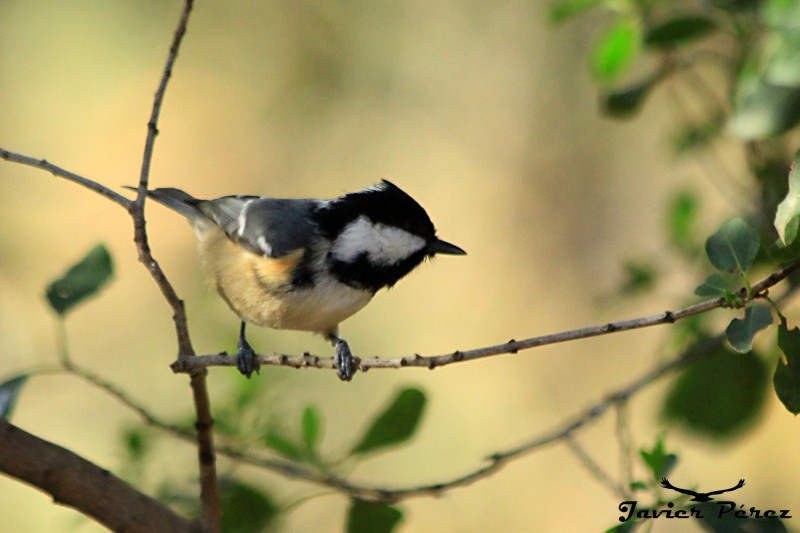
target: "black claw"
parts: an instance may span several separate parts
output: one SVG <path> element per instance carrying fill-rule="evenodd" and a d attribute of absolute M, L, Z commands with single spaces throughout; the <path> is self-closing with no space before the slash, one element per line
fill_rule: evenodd
<path fill-rule="evenodd" d="M 256 354 L 245 338 L 245 323 L 242 322 L 239 339 L 237 347 L 236 362 L 237 369 L 245 376 L 249 379 L 254 372 L 258 374 L 260 367 L 256 360 Z"/>
<path fill-rule="evenodd" d="M 344 381 L 351 381 L 356 371 L 356 367 L 352 353 L 347 343 L 342 339 L 338 339 L 335 344 L 335 357 L 334 361 L 338 377 Z"/>

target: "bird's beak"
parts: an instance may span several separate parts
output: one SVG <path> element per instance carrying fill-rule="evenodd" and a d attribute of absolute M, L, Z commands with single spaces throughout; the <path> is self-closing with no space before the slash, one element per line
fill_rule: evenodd
<path fill-rule="evenodd" d="M 454 245 L 440 239 L 437 239 L 429 245 L 429 253 L 432 255 L 436 254 L 453 255 L 466 255 L 466 252 L 458 246 Z"/>

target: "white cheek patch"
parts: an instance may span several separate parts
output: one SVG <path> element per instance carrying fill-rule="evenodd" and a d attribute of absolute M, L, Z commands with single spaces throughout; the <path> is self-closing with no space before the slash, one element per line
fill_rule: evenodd
<path fill-rule="evenodd" d="M 336 240 L 331 251 L 334 258 L 343 262 L 351 262 L 365 252 L 371 263 L 390 265 L 398 262 L 421 250 L 426 244 L 425 240 L 404 230 L 394 227 L 373 223 L 366 217 L 362 216 L 348 224 Z"/>

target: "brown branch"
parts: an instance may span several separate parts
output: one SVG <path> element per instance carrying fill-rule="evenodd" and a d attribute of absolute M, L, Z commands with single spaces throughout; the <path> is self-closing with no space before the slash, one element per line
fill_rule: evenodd
<path fill-rule="evenodd" d="M 0 158 L 10 162 L 17 163 L 47 171 L 57 177 L 60 177 L 81 185 L 103 196 L 128 210 L 133 202 L 119 194 L 98 183 L 66 170 L 49 162 L 44 159 L 38 159 L 9 151 L 0 147 Z"/>
<path fill-rule="evenodd" d="M 30 434 L 0 418 L 0 471 L 36 487 L 51 495 L 56 503 L 74 508 L 114 531 L 123 531 L 127 533 L 160 531 L 181 532 L 200 531 L 198 526 L 181 517 L 154 499 L 138 491 L 109 472 L 66 449 Z"/>
<path fill-rule="evenodd" d="M 670 324 L 682 319 L 718 308 L 729 307 L 730 303 L 723 297 L 718 297 L 675 310 L 653 315 L 545 335 L 518 341 L 512 340 L 502 344 L 463 351 L 457 351 L 442 355 L 426 356 L 415 355 L 397 358 L 381 358 L 375 357 L 358 359 L 358 368 L 362 371 L 391 368 L 418 367 L 433 369 L 451 364 L 503 354 L 513 354 L 519 351 L 547 345 L 665 324 Z M 263 354 L 257 356 L 258 364 L 302 368 L 335 369 L 333 358 L 306 354 L 299 356 L 293 356 L 282 354 Z M 736 296 L 741 299 L 742 304 L 764 296 L 769 289 L 800 268 L 800 258 L 753 285 L 749 296 L 743 288 Z M 194 372 L 201 368 L 213 366 L 235 366 L 235 359 L 222 354 L 190 357 L 179 357 L 170 367 L 176 372 Z"/>
<path fill-rule="evenodd" d="M 144 207 L 155 140 L 158 133 L 157 124 L 166 90 L 187 26 L 194 0 L 185 0 L 181 14 L 154 99 L 148 124 L 137 195 L 129 210 L 134 223 L 134 239 L 140 260 L 146 267 L 172 309 L 178 342 L 178 353 L 185 357 L 194 355 L 188 328 L 184 305 L 153 256 L 148 243 Z M 213 421 L 204 370 L 190 373 L 190 381 L 196 415 L 196 441 L 198 449 L 200 492 L 203 524 L 208 531 L 220 531 L 221 512 L 216 470 L 213 436 Z"/>

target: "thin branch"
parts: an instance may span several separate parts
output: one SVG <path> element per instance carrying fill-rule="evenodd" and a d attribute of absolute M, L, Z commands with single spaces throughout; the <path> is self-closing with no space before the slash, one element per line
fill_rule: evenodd
<path fill-rule="evenodd" d="M 40 169 L 50 173 L 57 177 L 63 178 L 83 186 L 101 195 L 123 207 L 129 211 L 132 201 L 119 194 L 98 183 L 66 170 L 49 162 L 44 159 L 38 159 L 9 151 L 0 147 L 0 159 Z"/>
<path fill-rule="evenodd" d="M 148 122 L 137 197 L 130 207 L 134 228 L 134 240 L 140 259 L 156 282 L 173 311 L 173 318 L 179 346 L 179 355 L 192 356 L 194 352 L 190 339 L 184 305 L 153 256 L 148 243 L 144 207 L 155 140 L 158 133 L 157 124 L 166 90 L 187 26 L 194 0 L 185 0 L 153 103 L 150 118 Z M 220 531 L 221 512 L 216 469 L 213 436 L 213 421 L 204 371 L 191 372 L 190 380 L 197 420 L 195 428 L 199 467 L 200 495 L 202 510 L 202 522 L 207 530 L 213 532 Z"/>
<path fill-rule="evenodd" d="M 612 491 L 615 495 L 623 500 L 627 498 L 626 493 L 624 488 L 613 480 L 588 453 L 575 438 L 571 433 L 563 438 L 567 446 L 570 450 L 593 477 Z"/>
<path fill-rule="evenodd" d="M 502 344 L 464 351 L 456 351 L 448 354 L 429 356 L 416 355 L 398 358 L 379 358 L 375 357 L 358 359 L 358 370 L 415 367 L 432 369 L 451 364 L 503 354 L 513 354 L 523 350 L 559 343 L 659 325 L 673 323 L 685 318 L 719 308 L 730 306 L 730 302 L 723 297 L 718 297 L 675 310 L 654 315 L 550 334 L 518 341 L 512 340 Z M 258 364 L 303 368 L 335 369 L 333 358 L 305 354 L 301 356 L 293 356 L 282 354 L 257 355 Z M 743 288 L 737 295 L 743 303 L 765 296 L 768 290 L 800 268 L 800 258 L 753 285 L 749 297 Z M 194 372 L 201 368 L 213 366 L 235 366 L 235 359 L 222 354 L 189 357 L 180 357 L 170 367 L 176 372 Z"/>
<path fill-rule="evenodd" d="M 0 471 L 36 487 L 52 496 L 55 502 L 76 509 L 114 531 L 123 531 L 132 533 L 160 531 L 183 532 L 198 531 L 197 526 L 173 512 L 156 500 L 138 491 L 109 472 L 68 450 L 28 433 L 0 418 Z"/>

